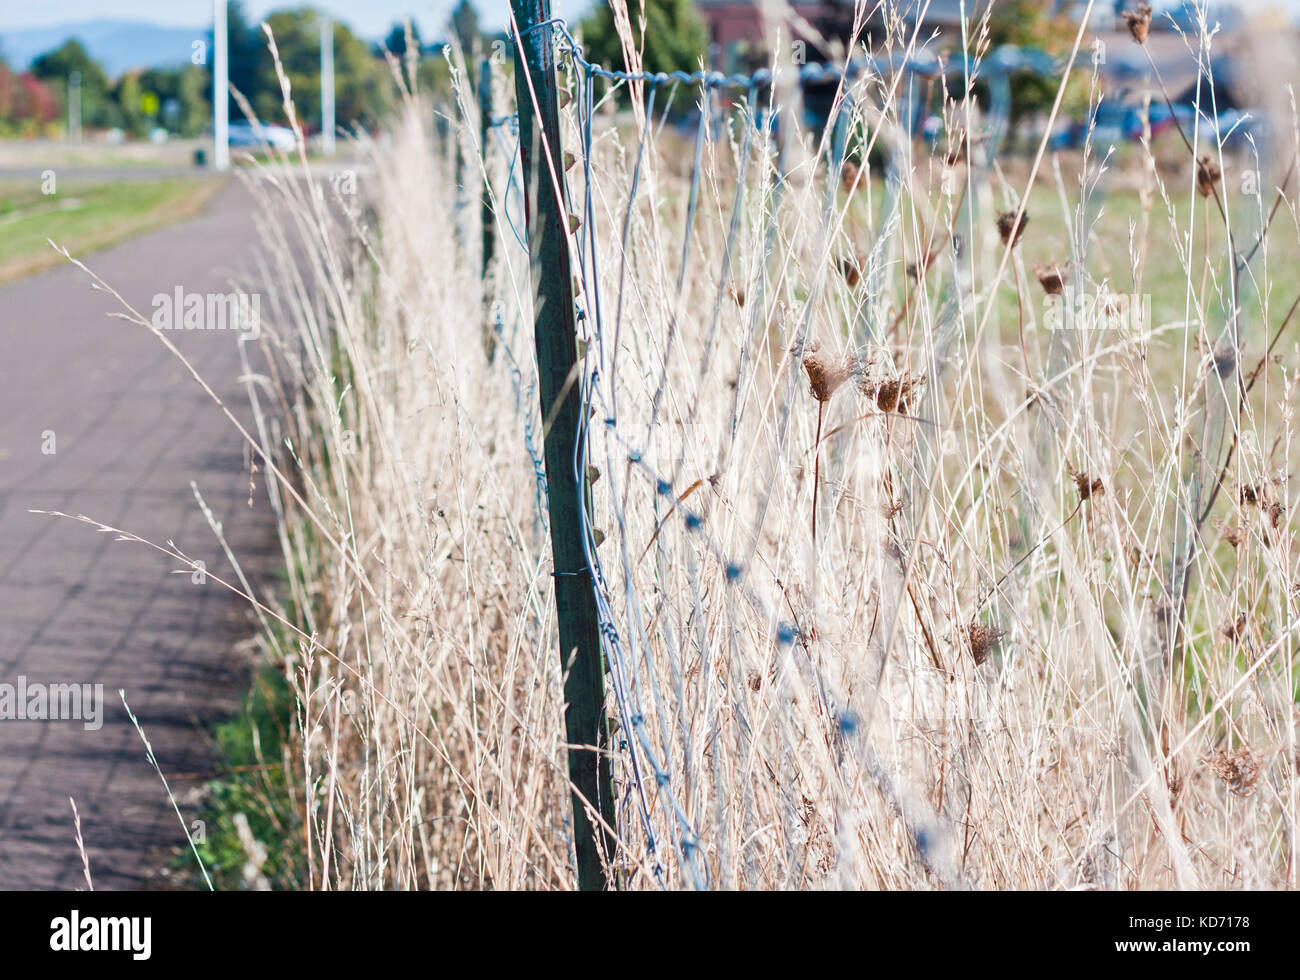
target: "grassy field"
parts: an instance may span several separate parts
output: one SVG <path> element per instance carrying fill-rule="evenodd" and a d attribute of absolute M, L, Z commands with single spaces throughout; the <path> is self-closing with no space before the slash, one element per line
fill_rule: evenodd
<path fill-rule="evenodd" d="M 52 241 L 79 257 L 147 230 L 184 219 L 200 211 L 220 184 L 217 180 L 183 179 L 125 180 L 98 182 L 59 181 L 56 194 L 43 194 L 38 180 L 0 182 L 0 282 L 13 280 L 65 260 L 47 244 Z"/>

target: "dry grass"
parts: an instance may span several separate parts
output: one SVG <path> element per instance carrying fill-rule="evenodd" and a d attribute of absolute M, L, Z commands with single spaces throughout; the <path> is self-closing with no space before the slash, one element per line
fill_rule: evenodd
<path fill-rule="evenodd" d="M 895 199 L 863 172 L 842 183 L 809 137 L 788 147 L 783 177 L 765 137 L 734 118 L 727 138 L 705 143 L 689 259 L 680 265 L 691 173 L 652 142 L 629 210 L 638 132 L 598 116 L 591 153 L 591 205 L 572 240 L 582 264 L 580 302 L 594 510 L 591 544 L 608 623 L 622 886 L 630 888 L 1295 888 L 1298 567 L 1290 481 L 1295 344 L 1287 338 L 1252 376 L 1298 285 L 1268 264 L 1268 242 L 1234 291 L 1224 274 L 1229 255 L 1199 253 L 1205 199 L 1190 167 L 1175 185 L 1142 168 L 1142 209 L 1119 280 L 1093 280 L 1095 235 L 1071 234 L 1071 255 L 1037 254 L 1035 230 L 1052 222 L 1076 230 L 1099 193 L 1095 156 L 1081 181 L 1045 162 L 1039 176 L 1061 213 L 1014 221 L 1025 191 L 980 168 L 983 148 L 950 164 L 916 145 Z M 275 608 L 300 633 L 268 632 L 267 651 L 291 676 L 300 706 L 289 760 L 307 861 L 300 884 L 317 888 L 572 888 L 559 662 L 538 465 L 542 422 L 535 392 L 527 260 L 510 227 L 523 213 L 499 152 L 491 156 L 501 257 L 486 288 L 500 321 L 485 320 L 474 205 L 458 213 L 450 160 L 426 132 L 427 109 L 412 96 L 399 125 L 366 152 L 365 210 L 329 187 L 283 181 L 268 208 L 268 278 L 281 283 L 265 318 L 279 375 L 254 390 L 291 586 Z M 1183 320 L 1154 324 L 1114 316 L 1114 293 L 1144 294 L 1145 265 L 1172 254 L 1181 266 Z M 896 140 L 891 79 L 863 79 L 856 103 L 882 141 Z M 1041 299 L 1068 286 L 1093 299 L 1070 329 L 1049 330 Z M 1258 322 L 1233 324 L 1222 313 L 1234 293 L 1255 293 Z M 1179 200 L 1186 226 L 1159 227 L 1150 217 L 1158 200 Z M 1296 235 L 1294 184 L 1270 237 Z M 462 92 L 471 121 L 457 132 L 475 160 L 472 97 Z M 1040 263 L 1055 279 L 1031 290 L 1025 264 Z M 585 201 L 584 167 L 568 173 L 573 202 Z M 578 152 L 575 101 L 566 109 L 567 145 Z M 948 114 L 965 118 L 960 90 Z"/>

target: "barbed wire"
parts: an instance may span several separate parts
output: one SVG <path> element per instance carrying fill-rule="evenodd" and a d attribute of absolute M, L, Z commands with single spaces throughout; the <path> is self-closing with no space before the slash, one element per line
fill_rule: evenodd
<path fill-rule="evenodd" d="M 584 233 L 577 240 L 578 273 L 584 289 L 574 300 L 577 320 L 586 324 L 597 350 L 580 379 L 582 429 L 572 463 L 578 486 L 586 485 L 591 447 L 589 431 L 594 416 L 606 437 L 608 458 L 610 516 L 617 526 L 622 568 L 624 632 L 609 576 L 598 550 L 602 539 L 586 507 L 582 508 L 582 535 L 587 566 L 593 580 L 602 645 L 621 731 L 618 752 L 628 769 L 619 809 L 633 808 L 645 836 L 651 876 L 664 887 L 660 837 L 652 811 L 660 800 L 674 827 L 668 835 L 694 888 L 710 887 L 709 865 L 701 859 L 701 838 L 675 788 L 668 711 L 654 712 L 662 729 L 656 734 L 647 730 L 648 701 L 662 707 L 666 702 L 650 652 L 660 649 L 675 682 L 677 705 L 687 703 L 682 686 L 685 672 L 669 627 L 663 626 L 663 644 L 653 643 L 642 613 L 626 541 L 627 518 L 615 481 L 615 463 L 626 464 L 629 477 L 637 473 L 653 494 L 656 515 L 664 514 L 652 544 L 664 545 L 663 529 L 670 518 L 716 562 L 726 588 L 740 597 L 758 622 L 768 624 L 768 641 L 775 650 L 794 654 L 793 666 L 817 694 L 837 739 L 857 746 L 864 771 L 902 818 L 921 864 L 942 878 L 946 873 L 935 864 L 932 844 L 945 831 L 938 817 L 904 801 L 865 739 L 866 725 L 845 703 L 806 648 L 807 636 L 796 617 L 786 618 L 750 584 L 748 558 L 728 552 L 702 512 L 673 493 L 676 476 L 658 467 L 637 439 L 621 431 L 613 387 L 606 400 L 601 374 L 606 336 L 592 191 L 594 80 L 647 84 L 650 90 L 624 217 L 623 257 L 626 262 L 628 226 L 637 200 L 642 158 L 649 138 L 657 88 L 668 85 L 696 85 L 708 91 L 738 89 L 747 92 L 740 110 L 752 120 L 759 118 L 757 95 L 777 77 L 772 69 L 730 74 L 715 71 L 625 72 L 591 63 L 561 17 L 530 27 L 523 35 L 550 28 L 578 71 L 578 128 L 582 161 Z M 815 63 L 798 66 L 799 84 L 849 83 L 861 77 L 899 71 L 930 78 L 949 73 L 971 73 L 972 64 L 948 65 L 936 54 L 925 50 L 901 56 L 855 58 L 841 65 Z M 755 126 L 746 124 L 738 183 L 700 376 L 707 371 L 716 340 L 720 300 L 731 260 Z M 1043 52 L 1004 46 L 977 62 L 977 68 L 1000 81 L 1020 69 L 1050 74 L 1060 63 Z M 707 112 L 702 112 L 696 136 L 692 181 L 675 303 L 681 304 L 684 272 L 690 259 L 702 146 L 710 126 Z M 509 197 L 517 188 L 518 114 L 491 117 L 488 125 L 499 134 L 508 128 L 515 136 L 502 214 L 519 244 L 526 249 L 525 237 L 509 214 Z M 787 431 L 800 367 L 793 360 L 781 404 L 779 432 Z M 533 443 L 534 428 L 526 424 L 526 442 L 540 497 L 545 489 L 545 473 Z M 991 84 L 995 125 L 1008 114 L 1009 86 Z M 622 269 L 609 364 L 615 374 L 622 309 Z M 776 198 L 768 213 L 770 250 L 784 180 L 778 180 L 767 189 Z M 647 433 L 651 436 L 668 373 L 669 341 Z M 700 577 L 693 550 L 685 550 L 692 582 Z M 519 396 L 518 364 L 511 353 L 511 372 Z M 689 747 L 690 734 L 680 713 L 676 720 Z M 799 349 L 809 323 L 806 318 L 797 331 Z M 567 173 L 558 174 L 569 198 Z M 948 875 L 948 883 L 961 886 L 960 876 Z M 749 727 L 738 703 L 739 723 Z M 498 317 L 496 334 L 505 345 Z M 738 425 L 738 401 L 731 427 Z M 698 390 L 690 417 L 699 407 Z M 828 195 L 827 221 L 834 199 Z M 748 350 L 741 345 L 742 368 Z"/>

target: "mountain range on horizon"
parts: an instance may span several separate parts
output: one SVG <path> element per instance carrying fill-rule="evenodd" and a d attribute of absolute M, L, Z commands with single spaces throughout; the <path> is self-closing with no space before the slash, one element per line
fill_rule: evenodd
<path fill-rule="evenodd" d="M 27 69 L 34 59 L 74 38 L 80 42 L 90 56 L 99 63 L 111 78 L 132 69 L 152 67 L 173 67 L 190 61 L 194 41 L 207 39 L 212 31 L 208 24 L 185 27 L 163 26 L 141 21 L 100 19 L 54 26 L 0 30 L 0 57 L 13 68 L 20 71 Z"/>

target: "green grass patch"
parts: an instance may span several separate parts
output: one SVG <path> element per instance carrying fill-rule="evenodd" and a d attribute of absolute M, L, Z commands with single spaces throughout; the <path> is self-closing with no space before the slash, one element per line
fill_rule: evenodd
<path fill-rule="evenodd" d="M 57 194 L 43 194 L 38 181 L 0 183 L 0 282 L 20 278 L 64 260 L 48 243 L 52 241 L 80 257 L 138 234 L 198 214 L 220 184 L 211 180 L 181 178 L 155 181 L 135 180 L 106 183 L 59 183 Z"/>
<path fill-rule="evenodd" d="M 208 795 L 200 814 L 204 833 L 195 842 L 198 853 L 216 889 L 238 890 L 250 887 L 243 870 L 250 859 L 240 833 L 240 817 L 247 821 L 247 834 L 267 848 L 259 870 L 274 890 L 298 887 L 306 861 L 302 838 L 298 831 L 284 765 L 284 747 L 297 705 L 290 685 L 278 669 L 267 665 L 257 672 L 240 714 L 216 727 L 213 732 L 220 757 L 219 776 L 207 784 Z M 205 886 L 192 851 L 188 847 L 178 853 L 174 865 L 192 874 L 195 887 Z"/>

